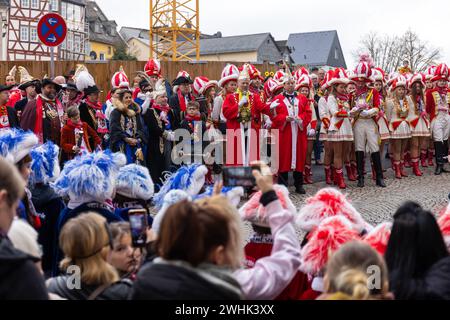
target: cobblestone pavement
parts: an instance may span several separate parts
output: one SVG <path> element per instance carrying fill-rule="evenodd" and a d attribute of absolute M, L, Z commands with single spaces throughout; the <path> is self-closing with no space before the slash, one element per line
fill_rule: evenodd
<path fill-rule="evenodd" d="M 425 175 L 421 177 L 416 177 L 412 175 L 411 169 L 405 169 L 410 176 L 399 180 L 394 178 L 394 172 L 389 168 L 385 173 L 387 188 L 382 188 L 376 187 L 375 182 L 372 180 L 370 170 L 365 177 L 366 185 L 363 189 L 356 186 L 357 182 L 350 182 L 346 181 L 347 185 L 345 192 L 356 208 L 370 224 L 375 225 L 385 221 L 390 221 L 398 207 L 405 201 L 409 200 L 416 201 L 421 204 L 424 208 L 430 210 L 436 214 L 447 205 L 450 191 L 450 174 L 443 174 L 439 176 L 434 176 L 434 168 L 421 168 Z M 307 195 L 300 195 L 296 194 L 294 189 L 290 187 L 291 198 L 298 209 L 302 206 L 306 198 L 313 195 L 320 189 L 329 186 L 322 182 L 318 182 L 312 185 L 305 185 Z M 245 226 L 244 238 L 247 239 L 251 231 L 251 227 L 247 224 Z M 299 231 L 299 237 L 303 237 L 303 234 Z"/>

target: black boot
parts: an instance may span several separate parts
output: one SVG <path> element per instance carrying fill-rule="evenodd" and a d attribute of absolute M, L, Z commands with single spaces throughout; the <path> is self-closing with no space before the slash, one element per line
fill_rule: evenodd
<path fill-rule="evenodd" d="M 358 175 L 358 182 L 357 186 L 361 188 L 364 187 L 364 152 L 362 151 L 357 151 L 356 154 L 357 167 Z"/>
<path fill-rule="evenodd" d="M 376 175 L 376 184 L 377 186 L 385 188 L 387 186 L 386 185 L 383 178 L 383 173 L 381 161 L 381 157 L 379 152 L 377 152 L 371 154 L 371 157 Z"/>
<path fill-rule="evenodd" d="M 444 160 L 443 158 L 444 148 L 443 142 L 437 141 L 435 141 L 434 144 L 435 148 L 436 166 L 435 175 L 439 175 L 442 174 L 443 170 Z"/>
<path fill-rule="evenodd" d="M 443 143 L 443 161 L 442 172 L 446 173 L 450 172 L 450 171 L 446 169 L 446 163 L 448 163 L 448 155 L 449 151 L 448 140 L 445 140 Z"/>
<path fill-rule="evenodd" d="M 283 185 L 287 187 L 289 187 L 289 173 L 287 172 L 285 173 L 279 173 L 278 176 L 278 184 Z"/>
<path fill-rule="evenodd" d="M 294 172 L 294 179 L 295 183 L 296 193 L 301 194 L 306 194 L 306 192 L 304 188 L 303 189 L 304 180 L 303 173 L 301 172 Z"/>

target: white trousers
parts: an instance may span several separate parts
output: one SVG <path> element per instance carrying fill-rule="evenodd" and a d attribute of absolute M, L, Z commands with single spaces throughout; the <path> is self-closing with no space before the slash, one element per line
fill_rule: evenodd
<path fill-rule="evenodd" d="M 444 112 L 439 112 L 436 118 L 434 120 L 433 118 L 432 127 L 433 139 L 437 142 L 441 142 L 445 141 L 449 139 L 450 131 L 450 116 L 448 113 Z"/>
<path fill-rule="evenodd" d="M 366 152 L 366 146 L 370 153 L 374 153 L 379 152 L 379 132 L 378 127 L 376 123 L 373 119 L 358 119 L 354 126 L 355 151 L 359 151 Z"/>

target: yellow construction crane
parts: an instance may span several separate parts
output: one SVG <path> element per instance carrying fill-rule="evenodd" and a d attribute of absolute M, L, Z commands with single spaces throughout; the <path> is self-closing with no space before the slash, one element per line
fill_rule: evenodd
<path fill-rule="evenodd" d="M 200 37 L 199 22 L 199 0 L 150 0 L 150 58 L 157 58 L 163 60 L 179 61 L 184 60 L 199 60 L 200 54 L 200 46 L 199 41 Z"/>

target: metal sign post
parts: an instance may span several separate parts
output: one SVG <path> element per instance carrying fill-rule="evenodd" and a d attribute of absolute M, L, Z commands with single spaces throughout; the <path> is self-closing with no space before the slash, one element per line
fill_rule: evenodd
<path fill-rule="evenodd" d="M 55 59 L 54 54 L 55 52 L 54 47 L 50 47 L 51 62 L 50 65 L 50 75 L 52 79 L 55 77 Z"/>

